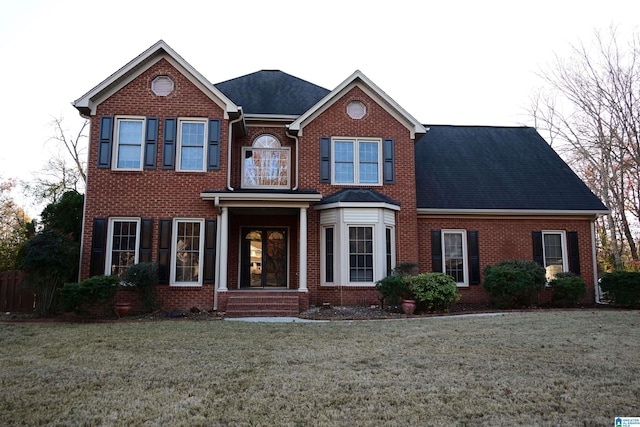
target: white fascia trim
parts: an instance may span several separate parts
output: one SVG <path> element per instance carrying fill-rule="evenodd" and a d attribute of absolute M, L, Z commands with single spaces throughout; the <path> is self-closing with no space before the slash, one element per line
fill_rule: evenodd
<path fill-rule="evenodd" d="M 392 210 L 397 211 L 401 210 L 400 206 L 392 204 L 380 202 L 376 203 L 358 202 L 337 202 L 335 203 L 326 204 L 320 205 L 316 205 L 315 208 L 317 210 L 321 210 L 341 208 L 379 208 Z"/>
<path fill-rule="evenodd" d="M 250 121 L 270 121 L 287 122 L 291 122 L 295 120 L 300 116 L 296 115 L 287 115 L 265 114 L 245 114 L 245 120 Z"/>
<path fill-rule="evenodd" d="M 181 71 L 187 78 L 198 86 L 205 94 L 218 103 L 225 112 L 225 118 L 228 118 L 228 113 L 238 113 L 238 107 L 203 76 L 163 41 L 160 40 L 92 89 L 71 104 L 78 109 L 90 109 L 92 115 L 95 114 L 96 107 L 105 99 L 120 89 L 163 58 L 168 59 L 170 63 Z"/>
<path fill-rule="evenodd" d="M 357 86 L 364 90 L 367 94 L 373 98 L 379 98 L 384 101 L 383 107 L 401 122 L 406 124 L 411 134 L 411 138 L 414 139 L 416 134 L 423 134 L 427 131 L 424 126 L 398 104 L 360 71 L 356 71 L 306 112 L 296 119 L 289 127 L 290 131 L 297 132 L 302 136 L 302 130 L 307 123 L 312 120 L 338 100 L 345 93 L 353 87 Z"/>
<path fill-rule="evenodd" d="M 219 203 L 228 206 L 228 203 L 223 202 L 262 202 L 262 206 L 271 202 L 293 202 L 314 203 L 320 201 L 323 195 L 318 194 L 293 194 L 271 193 L 247 193 L 243 192 L 235 193 L 212 193 L 204 192 L 199 195 L 203 200 L 210 201 L 219 201 Z"/>
<path fill-rule="evenodd" d="M 417 214 L 426 216 L 431 215 L 491 215 L 502 216 L 517 215 L 546 216 L 577 216 L 595 218 L 609 213 L 609 211 L 577 210 L 539 210 L 517 209 L 511 210 L 489 209 L 447 209 L 425 208 L 417 208 Z"/>

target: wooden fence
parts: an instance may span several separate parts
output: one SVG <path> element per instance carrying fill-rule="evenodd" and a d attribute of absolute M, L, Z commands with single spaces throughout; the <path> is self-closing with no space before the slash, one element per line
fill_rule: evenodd
<path fill-rule="evenodd" d="M 23 272 L 18 270 L 0 272 L 0 312 L 33 312 L 34 308 L 34 293 L 26 289 L 22 286 L 23 276 Z"/>

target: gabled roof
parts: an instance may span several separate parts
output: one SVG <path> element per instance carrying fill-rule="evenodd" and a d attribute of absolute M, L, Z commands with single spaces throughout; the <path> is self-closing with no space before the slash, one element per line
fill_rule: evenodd
<path fill-rule="evenodd" d="M 305 125 L 316 117 L 339 99 L 354 86 L 357 86 L 374 99 L 379 99 L 383 107 L 392 115 L 406 126 L 410 130 L 412 138 L 425 132 L 423 125 L 414 118 L 390 97 L 370 80 L 361 72 L 361 71 L 357 70 L 336 88 L 319 101 L 312 107 L 299 117 L 289 126 L 289 130 L 301 133 Z"/>
<path fill-rule="evenodd" d="M 298 116 L 306 111 L 321 99 L 328 94 L 329 90 L 278 70 L 263 70 L 215 84 L 215 86 L 236 104 L 242 107 L 244 113 L 248 115 L 265 115 Z"/>
<path fill-rule="evenodd" d="M 83 115 L 94 114 L 96 108 L 99 104 L 152 66 L 163 58 L 167 60 L 210 98 L 224 110 L 225 115 L 238 113 L 238 106 L 216 88 L 205 78 L 162 40 L 160 40 L 81 97 L 72 103 Z"/>
<path fill-rule="evenodd" d="M 531 212 L 544 211 L 568 214 L 606 214 L 607 209 L 582 181 L 534 129 L 527 127 L 432 126 L 428 126 L 428 131 L 415 145 L 417 204 L 419 212 L 519 212 Z"/>
<path fill-rule="evenodd" d="M 384 206 L 394 210 L 399 210 L 400 203 L 372 189 L 364 188 L 344 188 L 328 196 L 322 198 L 319 202 L 315 204 L 316 209 L 325 209 L 335 207 L 342 207 L 358 205 L 361 208 L 363 203 L 369 206 Z"/>

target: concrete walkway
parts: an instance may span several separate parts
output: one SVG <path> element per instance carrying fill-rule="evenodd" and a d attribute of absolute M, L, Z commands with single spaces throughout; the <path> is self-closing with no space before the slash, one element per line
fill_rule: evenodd
<path fill-rule="evenodd" d="M 294 317 L 245 317 L 243 318 L 224 318 L 225 321 L 263 322 L 266 323 L 307 323 L 330 322 L 330 320 L 319 320 L 305 319 Z M 393 319 L 370 319 L 373 320 L 408 320 L 431 319 L 444 319 L 468 317 L 477 317 L 500 316 L 512 313 L 513 312 L 497 312 L 493 313 L 480 313 L 458 314 L 454 314 L 439 316 L 418 316 L 409 318 Z M 355 321 L 351 319 L 346 319 L 343 321 Z M 334 322 L 341 322 L 337 318 Z"/>

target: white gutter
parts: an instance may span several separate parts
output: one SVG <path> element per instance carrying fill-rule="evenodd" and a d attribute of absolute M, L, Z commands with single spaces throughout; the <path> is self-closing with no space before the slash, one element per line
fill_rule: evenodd
<path fill-rule="evenodd" d="M 596 246 L 595 229 L 595 220 L 593 220 L 590 225 L 591 231 L 592 260 L 593 276 L 595 295 L 595 303 L 600 305 L 602 294 L 598 277 L 597 262 Z"/>
<path fill-rule="evenodd" d="M 243 118 L 242 107 L 238 107 L 240 114 L 238 118 L 233 120 L 229 122 L 228 131 L 228 151 L 227 155 L 228 159 L 227 164 L 227 187 L 230 191 L 234 191 L 234 189 L 231 185 L 231 166 L 232 158 L 231 154 L 232 136 L 232 126 L 236 123 L 240 122 Z"/>
<path fill-rule="evenodd" d="M 300 155 L 299 144 L 299 138 L 295 135 L 290 135 L 287 128 L 286 135 L 289 137 L 295 140 L 295 144 L 296 150 L 295 154 L 296 156 L 296 177 L 295 186 L 291 189 L 295 192 L 298 188 L 299 184 L 299 159 Z"/>
<path fill-rule="evenodd" d="M 450 209 L 428 208 L 417 208 L 417 215 L 497 215 L 501 216 L 510 215 L 554 216 L 589 216 L 595 218 L 609 213 L 609 211 L 581 210 L 546 210 L 524 209 Z"/>

